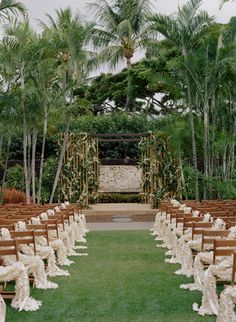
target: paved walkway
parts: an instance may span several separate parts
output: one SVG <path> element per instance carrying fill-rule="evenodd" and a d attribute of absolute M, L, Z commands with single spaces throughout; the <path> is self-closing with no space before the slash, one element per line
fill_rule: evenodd
<path fill-rule="evenodd" d="M 151 222 L 116 222 L 117 223 L 113 222 L 109 223 L 88 223 L 87 225 L 89 230 L 92 231 L 104 231 L 111 230 L 109 231 L 120 230 L 149 230 L 153 225 L 153 223 Z"/>
<path fill-rule="evenodd" d="M 116 212 L 117 210 L 122 211 L 148 211 L 152 210 L 153 212 L 153 209 L 151 209 L 151 205 L 147 204 L 133 203 L 99 203 L 101 204 L 96 204 L 91 206 L 92 210 L 97 211 L 112 211 Z"/>

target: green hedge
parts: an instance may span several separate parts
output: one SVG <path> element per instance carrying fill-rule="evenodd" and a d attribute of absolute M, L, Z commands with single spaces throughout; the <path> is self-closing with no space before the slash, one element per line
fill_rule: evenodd
<path fill-rule="evenodd" d="M 99 203 L 140 203 L 141 201 L 141 195 L 137 194 L 118 194 L 106 193 L 102 193 L 104 194 L 99 194 Z"/>

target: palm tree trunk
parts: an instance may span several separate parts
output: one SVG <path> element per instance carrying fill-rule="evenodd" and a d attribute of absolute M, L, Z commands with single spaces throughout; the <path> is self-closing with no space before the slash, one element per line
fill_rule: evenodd
<path fill-rule="evenodd" d="M 193 164 L 195 175 L 195 199 L 198 200 L 199 200 L 199 190 L 198 173 L 197 156 L 196 142 L 195 137 L 195 131 L 193 115 L 192 108 L 190 108 L 189 111 L 189 117 L 191 133 L 192 141 L 192 148 L 193 160 Z"/>
<path fill-rule="evenodd" d="M 67 144 L 68 140 L 68 136 L 70 123 L 69 121 L 67 124 L 66 130 L 64 134 L 64 138 L 61 150 L 60 157 L 58 163 L 57 171 L 56 174 L 53 187 L 50 198 L 49 203 L 52 203 L 53 201 L 55 192 L 59 181 L 64 158 Z"/>
<path fill-rule="evenodd" d="M 211 139 L 211 146 L 209 160 L 209 172 L 210 176 L 213 176 L 214 174 L 214 170 L 215 152 L 215 146 L 214 148 L 215 139 L 216 133 L 215 135 L 216 117 L 216 97 L 215 93 L 213 93 L 211 103 L 212 124 Z"/>
<path fill-rule="evenodd" d="M 26 199 L 26 203 L 29 204 L 30 204 L 30 184 L 28 170 L 27 153 L 28 142 L 27 127 L 27 123 L 25 119 L 25 115 L 24 114 L 23 127 L 23 158 L 24 176 L 25 185 Z"/>
<path fill-rule="evenodd" d="M 185 75 L 187 87 L 188 102 L 189 112 L 189 118 L 191 133 L 192 145 L 192 149 L 193 165 L 195 176 L 195 199 L 199 201 L 199 185 L 197 157 L 197 152 L 195 134 L 195 130 L 193 114 L 193 103 L 191 91 L 191 87 L 187 69 L 185 71 Z M 184 59 L 185 65 L 186 67 L 187 65 L 187 51 L 184 47 L 182 51 Z"/>
<path fill-rule="evenodd" d="M 183 190 L 184 197 L 187 201 L 188 197 L 187 192 L 185 179 L 183 170 L 182 159 L 181 155 L 180 148 L 178 150 L 179 159 L 179 163 L 180 173 L 181 179 Z"/>
<path fill-rule="evenodd" d="M 208 187 L 207 182 L 209 174 L 209 161 L 208 156 L 209 152 L 209 108 L 207 100 L 205 103 L 204 110 L 204 145 L 203 143 L 204 156 L 204 197 L 205 201 L 208 197 Z"/>
<path fill-rule="evenodd" d="M 130 72 L 131 62 L 131 58 L 129 57 L 126 58 L 127 72 L 127 91 L 126 102 L 125 109 L 127 112 L 130 111 L 131 97 L 131 81 Z"/>
<path fill-rule="evenodd" d="M 28 131 L 28 142 L 27 157 L 28 172 L 29 182 L 31 182 L 32 173 L 31 172 L 31 154 L 32 144 L 32 140 L 31 136 L 30 129 L 28 129 L 29 133 Z"/>
<path fill-rule="evenodd" d="M 5 159 L 4 172 L 2 182 L 2 186 L 3 188 L 5 183 L 6 177 L 6 176 L 8 165 L 9 154 L 11 143 L 11 135 L 9 134 L 7 145 L 6 157 Z"/>
<path fill-rule="evenodd" d="M 222 163 L 223 167 L 222 172 L 223 170 L 223 176 L 225 180 L 226 178 L 227 162 L 227 154 L 228 144 L 225 144 L 223 151 Z"/>
<path fill-rule="evenodd" d="M 46 110 L 45 111 L 44 116 L 43 133 L 43 137 L 41 153 L 40 162 L 39 180 L 38 187 L 38 191 L 37 196 L 38 200 L 38 204 L 40 204 L 41 200 L 42 183 L 43 171 L 44 162 L 45 146 L 47 133 L 48 119 L 48 114 Z"/>
<path fill-rule="evenodd" d="M 28 129 L 26 117 L 25 108 L 25 97 L 24 93 L 25 87 L 25 83 L 23 70 L 23 66 L 22 66 L 20 71 L 21 77 L 21 100 L 23 119 L 23 157 L 24 177 L 25 185 L 26 199 L 26 203 L 29 204 L 30 204 L 30 184 L 28 168 L 27 156 L 28 140 Z"/>
<path fill-rule="evenodd" d="M 235 147 L 236 131 L 236 117 L 234 117 L 233 133 L 232 152 L 231 168 L 230 171 L 230 178 L 234 177 L 233 176 L 234 169 L 235 165 Z M 235 104 L 234 102 L 233 107 Z"/>
<path fill-rule="evenodd" d="M 188 77 L 188 75 L 186 75 L 187 79 L 187 86 L 188 96 L 189 114 L 189 118 L 191 133 L 192 145 L 192 149 L 193 165 L 195 176 L 195 199 L 198 200 L 199 200 L 199 190 L 198 173 L 197 154 L 196 142 L 195 135 L 195 130 L 193 114 L 192 105 L 192 98 L 190 85 Z"/>
<path fill-rule="evenodd" d="M 2 155 L 2 150 L 4 138 L 2 134 L 0 137 L 0 160 Z"/>
<path fill-rule="evenodd" d="M 37 135 L 37 130 L 36 125 L 33 130 L 32 139 L 32 155 L 31 164 L 32 182 L 32 194 L 33 204 L 35 204 L 36 200 L 35 182 L 36 175 L 35 170 L 35 159 L 36 153 Z"/>

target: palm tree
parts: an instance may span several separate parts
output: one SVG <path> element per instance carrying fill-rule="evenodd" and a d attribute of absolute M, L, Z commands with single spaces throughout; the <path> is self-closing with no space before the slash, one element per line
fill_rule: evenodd
<path fill-rule="evenodd" d="M 51 48 L 55 58 L 57 61 L 57 70 L 56 75 L 58 82 L 64 95 L 64 106 L 68 107 L 64 110 L 67 116 L 67 121 L 65 127 L 64 139 L 62 145 L 55 179 L 49 202 L 52 202 L 59 180 L 63 162 L 64 155 L 66 150 L 68 135 L 71 119 L 70 110 L 73 106 L 74 100 L 74 96 L 73 92 L 75 88 L 79 86 L 81 82 L 83 82 L 89 70 L 88 61 L 93 54 L 86 49 L 86 45 L 89 41 L 92 28 L 91 23 L 82 23 L 78 17 L 73 17 L 71 10 L 67 8 L 68 9 L 56 11 L 57 17 L 55 21 L 49 14 L 48 17 L 50 22 L 49 26 L 41 22 L 42 25 L 49 38 L 51 38 Z"/>
<path fill-rule="evenodd" d="M 97 20 L 97 27 L 94 28 L 93 33 L 93 43 L 96 49 L 101 49 L 101 50 L 97 58 L 100 62 L 108 62 L 113 69 L 120 61 L 125 59 L 128 71 L 130 69 L 135 52 L 146 47 L 150 40 L 150 32 L 148 28 L 148 21 L 147 17 L 151 12 L 150 0 L 116 0 L 111 4 L 106 0 L 100 0 L 94 3 L 89 6 L 95 11 L 95 16 Z M 130 83 L 129 74 L 128 72 L 126 109 L 129 108 L 131 98 L 130 91 Z"/>
<path fill-rule="evenodd" d="M 24 172 L 26 196 L 26 202 L 30 204 L 30 192 L 31 170 L 30 160 L 31 140 L 31 128 L 30 115 L 27 110 L 26 98 L 27 86 L 26 82 L 29 75 L 29 71 L 32 67 L 31 63 L 35 60 L 35 44 L 36 36 L 30 28 L 28 21 L 18 22 L 20 21 L 14 21 L 8 26 L 6 26 L 4 31 L 6 36 L 3 39 L 1 43 L 1 53 L 5 53 L 7 56 L 6 62 L 10 69 L 14 69 L 10 83 L 18 87 L 20 95 L 20 104 L 22 121 L 23 137 Z"/>
<path fill-rule="evenodd" d="M 188 62 L 189 56 L 194 48 L 196 48 L 201 38 L 208 30 L 213 20 L 205 11 L 199 11 L 199 8 L 202 3 L 202 0 L 190 0 L 179 9 L 176 17 L 171 17 L 164 15 L 156 14 L 158 15 L 152 15 L 150 19 L 152 20 L 151 28 L 160 33 L 171 43 L 181 50 L 184 63 L 185 82 L 187 89 L 187 102 L 189 113 L 189 117 L 192 139 L 192 147 L 193 163 L 195 174 L 195 196 L 198 201 L 199 197 L 198 169 L 197 158 L 197 153 L 195 133 L 194 120 L 193 116 L 194 104 L 191 88 L 191 80 L 188 68 Z"/>
<path fill-rule="evenodd" d="M 39 55 L 35 69 L 31 71 L 31 77 L 34 83 L 35 89 L 37 93 L 38 100 L 40 101 L 40 116 L 42 127 L 42 141 L 40 161 L 39 178 L 38 182 L 37 201 L 39 205 L 41 202 L 42 184 L 44 163 L 45 147 L 48 129 L 49 116 L 52 108 L 58 104 L 58 99 L 64 94 L 60 92 L 60 88 L 57 83 L 57 79 L 55 77 L 55 71 L 57 67 L 55 59 L 51 58 L 41 57 Z"/>

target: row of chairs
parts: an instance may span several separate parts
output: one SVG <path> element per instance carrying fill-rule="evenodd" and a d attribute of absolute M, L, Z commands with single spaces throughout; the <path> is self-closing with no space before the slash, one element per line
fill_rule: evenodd
<path fill-rule="evenodd" d="M 60 237 L 60 231 L 66 231 L 66 225 L 70 226 L 72 222 L 76 221 L 75 212 L 82 213 L 82 209 L 76 205 L 67 205 L 66 209 L 60 207 L 60 212 L 55 212 L 52 216 L 52 211 L 46 215 L 47 219 L 41 219 L 39 224 L 34 224 L 30 221 L 32 217 L 37 217 L 41 214 L 60 205 L 56 204 L 51 205 L 37 206 L 12 205 L 0 206 L 0 229 L 5 228 L 9 230 L 12 239 L 4 240 L 0 240 L 0 264 L 3 265 L 3 261 L 1 259 L 7 256 L 15 256 L 16 262 L 19 261 L 22 245 L 31 245 L 33 250 L 33 254 L 37 255 L 37 248 L 36 237 L 45 237 L 48 247 L 50 243 L 50 232 L 54 232 L 58 240 Z M 9 291 L 6 289 L 7 283 L 4 283 L 0 289 L 0 293 L 3 299 L 12 299 L 15 295 L 15 291 Z M 17 231 L 15 226 L 19 221 L 25 223 L 25 231 Z M 34 280 L 32 276 L 29 276 L 29 280 L 32 281 L 34 287 Z M 47 264 L 45 261 L 45 268 Z"/>
<path fill-rule="evenodd" d="M 173 204 L 169 202 L 163 202 L 160 207 L 160 212 L 157 217 L 162 215 L 163 222 L 170 226 L 172 230 L 177 232 L 177 238 L 184 240 L 186 237 L 186 244 L 189 240 L 188 238 L 191 230 L 191 241 L 201 240 L 201 244 L 200 251 L 212 254 L 212 259 L 211 264 L 216 265 L 224 258 L 233 258 L 232 263 L 232 272 L 231 283 L 233 286 L 235 282 L 236 266 L 236 239 L 229 239 L 230 228 L 236 226 L 236 201 L 227 201 L 205 201 L 201 203 L 197 202 L 187 201 L 183 207 L 177 204 Z M 217 220 L 221 219 L 226 224 L 220 229 L 214 228 Z M 205 222 L 204 217 L 208 212 L 211 216 L 210 222 Z M 199 250 L 195 251 L 194 247 L 192 253 L 193 259 L 199 252 Z M 155 233 L 155 224 L 153 229 Z M 209 266 L 205 265 L 205 269 Z"/>

